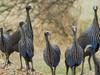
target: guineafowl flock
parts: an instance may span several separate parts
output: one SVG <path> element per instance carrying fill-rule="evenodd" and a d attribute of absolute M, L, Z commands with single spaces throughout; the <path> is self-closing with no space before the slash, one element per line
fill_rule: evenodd
<path fill-rule="evenodd" d="M 70 67 L 72 71 L 72 75 L 76 75 L 76 68 L 80 65 L 82 64 L 82 71 L 79 73 L 82 75 L 84 74 L 84 65 L 85 57 L 89 56 L 88 61 L 90 70 L 92 69 L 90 61 L 91 57 L 92 57 L 94 62 L 95 68 L 95 75 L 100 75 L 100 60 L 96 57 L 95 53 L 99 50 L 100 42 L 100 29 L 98 21 L 98 17 L 97 13 L 98 7 L 96 6 L 93 7 L 94 14 L 94 18 L 92 23 L 78 38 L 77 35 L 77 24 L 76 26 L 74 22 L 73 24 L 71 28 L 71 29 L 73 33 L 73 41 L 70 47 L 66 49 L 65 54 L 65 61 L 66 75 L 68 75 L 69 69 Z M 29 75 L 30 71 L 28 70 L 31 70 L 31 72 L 35 72 L 36 71 L 34 67 L 32 58 L 34 57 L 34 34 L 32 29 L 32 25 L 30 17 L 30 10 L 33 8 L 29 5 L 27 5 L 26 8 L 26 17 L 25 21 L 20 21 L 19 23 L 18 30 L 11 34 L 9 33 L 13 30 L 7 30 L 5 33 L 3 28 L 0 28 L 0 50 L 4 53 L 6 57 L 5 62 L 3 68 L 8 67 L 6 66 L 12 63 L 9 59 L 10 55 L 14 52 L 19 52 L 20 64 L 20 70 L 23 69 L 23 65 L 22 58 L 23 56 L 26 66 L 26 74 Z M 56 69 L 60 61 L 61 54 L 61 50 L 60 50 L 59 46 L 51 43 L 49 37 L 50 35 L 51 37 L 52 33 L 48 31 L 44 32 L 45 43 L 45 47 L 43 52 L 43 56 L 44 60 L 47 65 L 51 70 L 51 75 L 57 75 L 56 73 Z"/>

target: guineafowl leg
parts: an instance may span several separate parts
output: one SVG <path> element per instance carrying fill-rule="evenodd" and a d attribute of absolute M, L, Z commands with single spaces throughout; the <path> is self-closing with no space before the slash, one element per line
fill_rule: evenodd
<path fill-rule="evenodd" d="M 12 63 L 8 58 L 8 64 L 12 64 Z"/>
<path fill-rule="evenodd" d="M 9 59 L 10 54 L 8 54 L 7 57 L 7 64 L 11 65 L 12 63 Z"/>
<path fill-rule="evenodd" d="M 68 75 L 69 67 L 70 66 L 66 65 L 66 75 Z"/>
<path fill-rule="evenodd" d="M 71 68 L 72 70 L 72 75 L 76 75 L 76 71 L 74 70 L 76 70 L 75 66 Z"/>
<path fill-rule="evenodd" d="M 88 59 L 89 66 L 90 70 L 92 70 L 90 61 L 91 57 L 91 54 Z"/>
<path fill-rule="evenodd" d="M 76 67 L 74 67 L 74 74 L 76 75 Z"/>
<path fill-rule="evenodd" d="M 33 66 L 33 62 L 31 58 L 31 63 L 33 73 L 35 70 Z"/>
<path fill-rule="evenodd" d="M 20 61 L 21 65 L 20 70 L 24 69 L 23 68 L 22 61 L 22 57 L 20 53 Z"/>
<path fill-rule="evenodd" d="M 29 67 L 29 63 L 25 58 L 26 68 L 26 75 L 29 75 L 29 71 L 28 73 Z"/>
<path fill-rule="evenodd" d="M 53 70 L 52 66 L 51 68 L 50 66 L 52 74 L 53 75 L 54 75 Z"/>
<path fill-rule="evenodd" d="M 6 65 L 8 65 L 9 59 L 9 55 L 7 53 L 6 55 Z"/>
<path fill-rule="evenodd" d="M 56 75 L 56 67 L 54 67 L 54 75 Z"/>
<path fill-rule="evenodd" d="M 6 59 L 3 67 L 4 69 L 7 65 L 8 66 L 9 55 L 6 53 Z"/>
<path fill-rule="evenodd" d="M 82 66 L 82 70 L 80 75 L 83 75 L 84 66 L 85 58 L 84 56 Z"/>

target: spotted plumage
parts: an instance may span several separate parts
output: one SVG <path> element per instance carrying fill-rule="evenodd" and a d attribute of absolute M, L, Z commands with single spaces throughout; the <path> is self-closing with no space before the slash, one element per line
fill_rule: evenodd
<path fill-rule="evenodd" d="M 48 39 L 48 37 L 50 34 L 50 32 L 46 32 L 44 33 L 46 44 L 46 48 L 44 50 L 43 54 L 44 60 L 49 67 L 50 67 L 52 74 L 53 75 L 57 74 L 55 73 L 57 65 L 59 64 L 60 60 L 60 54 L 61 56 L 60 48 L 56 45 L 50 43 Z"/>

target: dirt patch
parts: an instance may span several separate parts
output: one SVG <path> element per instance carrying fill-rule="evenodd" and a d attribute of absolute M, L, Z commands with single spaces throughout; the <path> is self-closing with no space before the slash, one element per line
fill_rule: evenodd
<path fill-rule="evenodd" d="M 5 68 L 3 68 L 4 62 L 4 61 L 0 59 L 0 75 L 26 75 L 26 73 L 25 69 L 23 70 L 19 70 L 19 67 L 15 64 L 14 63 L 10 65 L 9 65 Z M 29 75 L 44 75 L 40 72 L 36 71 L 36 72 L 33 73 L 35 74 L 32 74 L 31 71 Z"/>

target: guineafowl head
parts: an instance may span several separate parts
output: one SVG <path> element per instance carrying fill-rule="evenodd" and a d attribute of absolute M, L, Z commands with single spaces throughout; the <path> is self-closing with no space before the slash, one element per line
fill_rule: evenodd
<path fill-rule="evenodd" d="M 98 10 L 98 6 L 93 6 L 93 10 L 96 12 Z"/>
<path fill-rule="evenodd" d="M 25 38 L 25 32 L 23 28 L 24 22 L 22 21 L 20 22 L 19 23 L 19 30 L 21 37 L 21 38 Z"/>
<path fill-rule="evenodd" d="M 24 22 L 22 20 L 20 23 L 19 21 L 19 25 L 21 28 L 24 24 Z"/>
<path fill-rule="evenodd" d="M 30 11 L 29 10 L 33 8 L 29 5 L 27 7 L 26 5 L 26 10 Z"/>
<path fill-rule="evenodd" d="M 43 33 L 45 34 L 43 35 L 48 36 L 52 34 L 48 31 L 47 31 Z"/>
<path fill-rule="evenodd" d="M 76 26 L 72 26 L 72 30 L 74 35 L 76 35 L 77 29 L 77 27 Z"/>
<path fill-rule="evenodd" d="M 23 29 L 22 25 L 23 27 L 24 23 L 22 20 L 20 23 L 19 21 L 19 30 L 21 33 Z"/>

